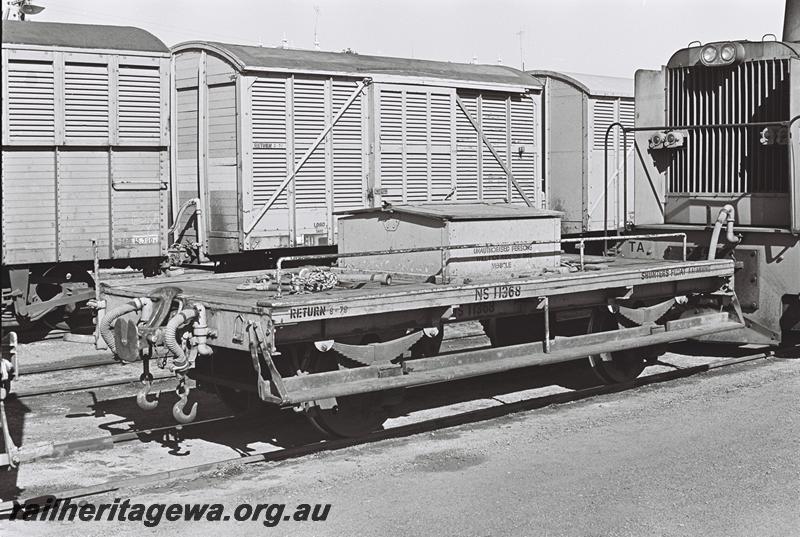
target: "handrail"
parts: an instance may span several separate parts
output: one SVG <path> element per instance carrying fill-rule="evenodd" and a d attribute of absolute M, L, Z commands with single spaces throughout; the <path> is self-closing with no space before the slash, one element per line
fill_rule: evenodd
<path fill-rule="evenodd" d="M 720 128 L 747 127 L 753 128 L 757 127 L 780 126 L 786 127 L 790 131 L 793 124 L 800 119 L 800 115 L 785 121 L 775 121 L 732 123 L 723 123 L 696 125 L 669 125 L 634 127 L 627 127 L 618 122 L 611 123 L 606 130 L 604 142 L 604 160 L 605 164 L 604 175 L 604 197 L 605 201 L 604 216 L 604 235 L 608 233 L 607 221 L 608 203 L 607 199 L 608 193 L 608 145 L 610 131 L 617 125 L 623 133 L 623 147 L 627 146 L 627 133 L 669 130 L 698 130 Z M 627 169 L 628 161 L 627 156 L 623 160 L 624 194 L 624 218 L 627 219 Z M 790 181 L 790 201 L 793 205 L 795 197 L 792 191 L 794 183 Z M 789 146 L 790 159 L 794 159 L 794 147 L 790 142 Z M 797 211 L 793 206 L 792 215 Z M 633 145 L 636 145 L 635 138 Z"/>

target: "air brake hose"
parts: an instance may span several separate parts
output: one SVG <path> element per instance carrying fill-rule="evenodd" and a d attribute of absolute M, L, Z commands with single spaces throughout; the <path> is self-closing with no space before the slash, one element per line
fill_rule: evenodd
<path fill-rule="evenodd" d="M 720 211 L 714 225 L 707 259 L 712 260 L 716 259 L 717 247 L 723 224 L 726 224 L 726 239 L 729 243 L 736 244 L 739 242 L 739 238 L 734 233 L 735 211 L 734 207 L 727 203 Z"/>
<path fill-rule="evenodd" d="M 169 320 L 165 328 L 164 337 L 165 345 L 175 356 L 173 363 L 175 368 L 179 369 L 186 365 L 187 359 L 182 347 L 178 341 L 176 336 L 178 328 L 197 316 L 198 312 L 195 308 L 191 307 L 182 310 Z"/>
<path fill-rule="evenodd" d="M 115 356 L 117 353 L 112 326 L 115 321 L 120 317 L 128 313 L 139 311 L 152 306 L 152 301 L 146 297 L 140 297 L 132 300 L 126 303 L 116 307 L 106 313 L 99 325 L 99 330 L 102 337 L 105 342 Z"/>
<path fill-rule="evenodd" d="M 741 239 L 734 234 L 734 228 L 735 218 L 734 207 L 730 205 L 726 205 L 725 207 L 727 210 L 727 220 L 726 218 L 727 228 L 726 239 L 729 243 L 733 244 L 737 244 Z"/>

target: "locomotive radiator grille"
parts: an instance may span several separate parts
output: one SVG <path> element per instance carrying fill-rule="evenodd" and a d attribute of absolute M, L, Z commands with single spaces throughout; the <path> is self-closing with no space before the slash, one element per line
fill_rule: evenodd
<path fill-rule="evenodd" d="M 690 129 L 685 147 L 673 152 L 668 174 L 668 186 L 670 194 L 779 194 L 788 192 L 788 149 L 786 145 L 762 145 L 760 141 L 762 126 L 715 127 L 711 125 L 784 121 L 788 120 L 790 99 L 789 61 L 776 59 L 746 62 L 728 67 L 709 68 L 701 66 L 672 68 L 668 70 L 667 125 L 708 126 L 697 129 Z"/>

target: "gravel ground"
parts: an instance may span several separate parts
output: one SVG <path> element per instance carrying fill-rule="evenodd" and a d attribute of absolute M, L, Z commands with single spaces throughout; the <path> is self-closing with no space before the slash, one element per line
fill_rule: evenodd
<path fill-rule="evenodd" d="M 800 360 L 772 359 L 579 401 L 509 414 L 418 434 L 272 463 L 236 467 L 200 478 L 90 498 L 95 503 L 125 497 L 139 502 L 222 503 L 230 514 L 242 502 L 287 504 L 290 510 L 300 503 L 331 503 L 327 522 L 282 522 L 271 529 L 258 522 L 192 523 L 163 522 L 152 530 L 137 523 L 31 523 L 0 521 L 0 533 L 7 535 L 140 535 L 144 532 L 170 536 L 180 530 L 206 536 L 230 530 L 247 535 L 626 535 L 800 536 Z M 195 464 L 260 449 L 278 449 L 289 442 L 276 438 L 278 429 L 292 431 L 296 442 L 311 434 L 301 417 L 283 413 L 251 427 L 204 431 L 179 442 L 155 436 L 104 451 L 80 453 L 64 459 L 43 459 L 0 478 L 0 497 L 23 496 Z M 25 443 L 109 434 L 127 427 L 170 423 L 167 407 L 145 417 L 131 401 L 132 387 L 115 387 L 88 393 L 32 398 L 23 419 Z M 414 403 L 386 424 L 391 427 L 522 400 L 535 400 L 563 390 L 516 374 L 415 391 Z M 226 409 L 211 395 L 201 399 L 202 418 L 226 414 Z M 664 361 L 684 366 L 710 361 L 706 356 L 672 353 Z M 52 348 L 63 358 L 68 347 L 63 343 Z M 70 349 L 88 354 L 86 345 Z M 652 366 L 644 374 L 660 371 Z"/>

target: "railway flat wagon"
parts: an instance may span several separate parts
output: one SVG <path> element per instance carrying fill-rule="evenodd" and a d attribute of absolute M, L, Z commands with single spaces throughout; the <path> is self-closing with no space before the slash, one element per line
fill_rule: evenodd
<path fill-rule="evenodd" d="M 585 244 L 608 237 L 561 239 L 559 213 L 511 204 L 409 204 L 358 210 L 339 219 L 340 248 L 337 254 L 293 255 L 279 258 L 274 270 L 169 278 L 102 286 L 108 309 L 99 328 L 111 351 L 126 361 L 142 361 L 144 384 L 136 399 L 142 409 L 153 409 L 158 403 L 150 393 L 153 367 L 171 367 L 176 374 L 178 399 L 172 415 L 183 424 L 196 418 L 199 406 L 189 400 L 190 378 L 238 409 L 257 401 L 303 410 L 321 430 L 335 436 L 360 436 L 382 425 L 388 408 L 404 396 L 404 388 L 512 370 L 570 362 L 563 384 L 572 387 L 631 381 L 643 371 L 646 361 L 658 358 L 667 343 L 742 327 L 734 293 L 728 288 L 735 266 L 731 260 L 645 260 L 584 255 Z M 442 335 L 452 324 L 480 321 L 493 347 L 477 342 L 457 352 L 441 352 Z M 288 263 L 312 263 L 323 257 L 339 257 L 337 266 L 306 265 L 287 269 Z M 562 254 L 561 243 L 577 240 L 581 254 Z"/>
<path fill-rule="evenodd" d="M 539 134 L 540 87 L 530 76 L 509 67 L 465 64 L 205 42 L 189 42 L 174 46 L 173 145 L 173 204 L 179 236 L 199 242 L 203 254 L 211 257 L 295 247 L 323 247 L 336 244 L 336 212 L 388 204 L 452 201 L 504 201 L 532 205 L 541 203 L 541 154 Z M 181 210 L 196 204 L 200 211 Z"/>
<path fill-rule="evenodd" d="M 19 321 L 37 321 L 58 307 L 74 308 L 76 303 L 93 296 L 94 281 L 90 274 L 95 256 L 105 265 L 126 265 L 154 269 L 167 251 L 164 231 L 167 226 L 169 171 L 169 50 L 158 38 L 138 28 L 37 22 L 2 21 L 2 248 L 4 323 L 10 319 L 12 303 Z"/>
<path fill-rule="evenodd" d="M 627 78 L 567 73 L 544 70 L 526 71 L 542 84 L 544 139 L 543 179 L 549 208 L 564 212 L 562 223 L 564 234 L 599 233 L 609 230 L 624 229 L 633 216 L 633 134 L 628 134 L 626 140 L 622 129 L 610 126 L 616 123 L 629 128 L 634 126 L 634 81 Z M 608 135 L 608 149 L 606 152 L 606 135 Z"/>

